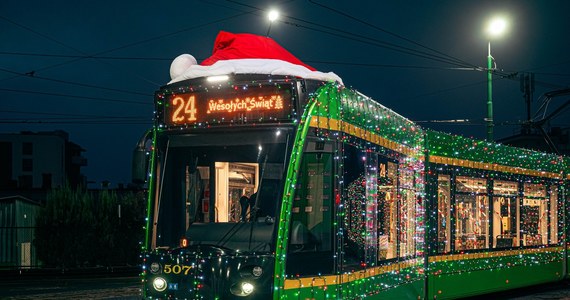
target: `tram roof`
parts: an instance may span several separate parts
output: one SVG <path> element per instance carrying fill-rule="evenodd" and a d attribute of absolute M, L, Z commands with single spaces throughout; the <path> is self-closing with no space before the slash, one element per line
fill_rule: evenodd
<path fill-rule="evenodd" d="M 486 164 L 489 169 L 501 169 L 501 167 L 509 167 L 536 171 L 541 172 L 559 173 L 567 168 L 569 160 L 558 155 L 505 145 L 503 144 L 474 139 L 452 134 L 440 132 L 432 130 L 426 130 L 428 141 L 428 152 L 430 156 L 435 156 L 450 159 L 455 159 L 459 165 L 468 166 L 472 163 L 479 163 Z M 517 172 L 515 168 L 510 171 Z"/>
<path fill-rule="evenodd" d="M 384 106 L 377 101 L 357 91 L 335 83 L 328 83 L 316 91 L 317 103 L 316 109 L 314 115 L 344 122 L 358 127 L 403 146 L 418 150 L 423 146 L 423 130 L 420 126 L 390 109 Z"/>

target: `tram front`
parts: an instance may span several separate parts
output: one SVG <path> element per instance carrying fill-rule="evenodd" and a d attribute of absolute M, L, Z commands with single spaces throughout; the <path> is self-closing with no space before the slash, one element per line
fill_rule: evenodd
<path fill-rule="evenodd" d="M 298 90 L 301 83 L 286 78 L 255 81 L 245 76 L 238 80 L 213 83 L 201 78 L 163 87 L 156 95 L 156 117 L 150 173 L 148 215 L 143 268 L 144 297 L 148 298 L 251 299 L 271 299 L 275 260 L 275 243 L 279 212 L 296 123 L 296 107 L 299 96 Z"/>

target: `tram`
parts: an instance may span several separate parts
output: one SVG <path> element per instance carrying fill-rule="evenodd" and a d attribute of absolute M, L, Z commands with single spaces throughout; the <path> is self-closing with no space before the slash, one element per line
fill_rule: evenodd
<path fill-rule="evenodd" d="M 143 251 L 142 296 L 151 299 L 449 299 L 472 296 L 564 279 L 568 273 L 568 256 L 565 224 L 570 159 L 564 157 L 482 141 L 425 129 L 368 97 L 337 82 L 287 75 L 229 73 L 222 76 L 204 76 L 172 82 L 157 91 L 148 187 L 148 213 Z"/>

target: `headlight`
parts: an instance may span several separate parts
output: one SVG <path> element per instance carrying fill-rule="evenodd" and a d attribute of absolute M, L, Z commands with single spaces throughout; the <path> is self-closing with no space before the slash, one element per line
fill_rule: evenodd
<path fill-rule="evenodd" d="M 259 266 L 254 266 L 252 270 L 252 274 L 256 277 L 260 277 L 263 273 L 263 269 Z"/>
<path fill-rule="evenodd" d="M 158 273 L 160 271 L 160 267 L 161 268 L 159 263 L 155 262 L 153 262 L 150 266 L 150 272 L 154 274 Z"/>
<path fill-rule="evenodd" d="M 245 282 L 241 284 L 241 289 L 244 295 L 248 295 L 252 293 L 254 289 L 254 285 L 248 282 Z"/>
<path fill-rule="evenodd" d="M 251 294 L 254 290 L 254 285 L 248 282 L 243 282 L 235 284 L 230 288 L 231 293 L 237 296 L 247 296 Z"/>
<path fill-rule="evenodd" d="M 161 277 L 156 277 L 153 281 L 153 286 L 156 291 L 161 292 L 167 289 L 167 283 L 165 279 Z"/>

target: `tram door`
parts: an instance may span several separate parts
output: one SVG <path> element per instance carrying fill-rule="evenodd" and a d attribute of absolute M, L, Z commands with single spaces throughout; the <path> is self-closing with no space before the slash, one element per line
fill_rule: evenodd
<path fill-rule="evenodd" d="M 295 276 L 327 274 L 332 274 L 334 269 L 333 240 L 333 213 L 334 209 L 333 194 L 334 187 L 333 180 L 333 144 L 319 141 L 309 141 L 302 159 L 292 207 L 291 224 L 286 271 L 288 275 Z"/>

